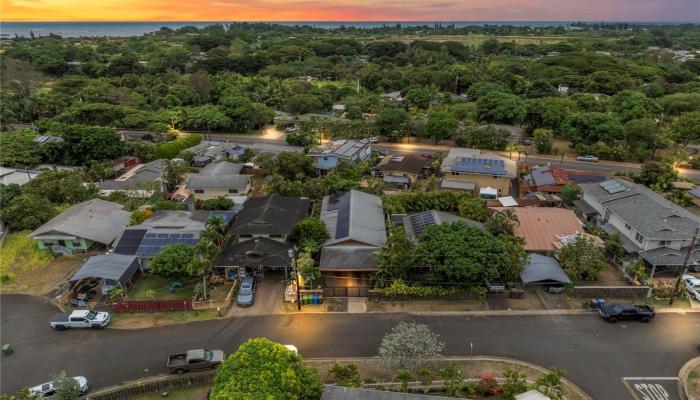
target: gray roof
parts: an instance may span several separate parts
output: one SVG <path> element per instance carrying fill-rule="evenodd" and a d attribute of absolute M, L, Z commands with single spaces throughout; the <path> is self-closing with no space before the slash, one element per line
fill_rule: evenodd
<path fill-rule="evenodd" d="M 543 166 L 539 166 L 532 169 L 529 176 L 536 186 L 553 185 L 557 184 L 556 180 L 549 167 L 549 165 L 545 165 Z"/>
<path fill-rule="evenodd" d="M 309 152 L 309 156 L 335 156 L 345 158 L 353 158 L 361 151 L 370 145 L 369 139 L 351 140 L 340 139 L 342 140 L 337 140 L 315 147 Z"/>
<path fill-rule="evenodd" d="M 409 393 L 404 393 L 366 389 L 343 387 L 331 385 L 326 385 L 320 400 L 447 400 L 458 399 L 454 397 L 435 396 Z"/>
<path fill-rule="evenodd" d="M 678 250 L 667 247 L 661 247 L 651 250 L 641 251 L 637 254 L 653 266 L 664 266 L 675 267 L 682 266 L 689 246 L 686 246 Z M 689 265 L 700 265 L 700 245 L 696 245 L 691 254 L 689 261 Z"/>
<path fill-rule="evenodd" d="M 409 239 L 415 243 L 425 230 L 432 225 L 445 223 L 462 222 L 469 226 L 478 227 L 476 228 L 484 229 L 484 224 L 479 222 L 441 211 L 433 210 L 430 210 L 415 214 L 408 216 L 404 216 L 402 219 L 402 223 Z"/>
<path fill-rule="evenodd" d="M 474 182 L 465 181 L 461 180 L 452 180 L 445 176 L 440 183 L 441 188 L 455 189 L 468 190 L 474 190 L 476 186 Z"/>
<path fill-rule="evenodd" d="M 236 235 L 248 235 L 252 234 L 275 235 L 288 235 L 292 233 L 295 224 L 308 215 L 311 204 L 309 198 L 297 197 L 287 197 L 276 194 L 272 194 L 265 197 L 251 197 L 244 203 L 243 207 L 238 213 L 235 221 L 231 229 L 232 233 Z"/>
<path fill-rule="evenodd" d="M 322 248 L 320 259 L 320 271 L 373 271 L 377 270 L 376 259 L 375 253 L 381 249 L 374 246 L 336 245 L 338 246 L 327 246 Z"/>
<path fill-rule="evenodd" d="M 38 135 L 37 134 L 33 140 L 33 141 L 40 144 L 49 143 L 59 143 L 63 142 L 63 138 L 59 136 Z"/>
<path fill-rule="evenodd" d="M 94 199 L 72 206 L 40 227 L 29 235 L 34 238 L 52 232 L 64 233 L 83 238 L 99 243 L 108 244 L 112 243 L 117 236 L 130 222 L 130 214 L 124 210 L 122 205 L 98 199 Z"/>
<path fill-rule="evenodd" d="M 138 165 L 133 168 L 114 180 L 108 180 L 104 181 L 99 184 L 100 189 L 105 190 L 116 190 L 139 189 L 148 186 L 147 183 L 153 183 L 161 180 L 165 171 L 164 160 L 158 159 L 145 164 Z"/>
<path fill-rule="evenodd" d="M 214 267 L 237 266 L 247 266 L 252 267 L 256 266 L 277 267 L 290 265 L 290 260 L 288 252 L 291 248 L 290 244 L 266 238 L 256 238 L 233 244 L 226 247 L 214 263 Z"/>
<path fill-rule="evenodd" d="M 132 255 L 110 254 L 90 257 L 77 273 L 70 278 L 71 283 L 85 278 L 96 278 L 109 279 L 117 281 L 124 285 L 129 281 L 139 268 L 139 264 L 136 257 Z"/>
<path fill-rule="evenodd" d="M 611 179 L 619 184 L 620 189 L 612 193 L 601 186 L 607 182 L 595 183 L 587 183 L 579 185 L 582 191 L 588 194 L 601 203 L 647 239 L 666 240 L 678 240 L 689 239 L 692 235 L 694 230 L 700 223 L 700 219 L 685 209 L 676 205 L 645 186 L 618 179 Z"/>
<path fill-rule="evenodd" d="M 31 170 L 25 169 L 16 169 L 12 168 L 0 167 L 0 184 L 14 184 L 23 185 L 38 176 L 41 173 L 38 171 Z"/>
<path fill-rule="evenodd" d="M 199 175 L 209 176 L 228 175 L 239 175 L 243 168 L 242 164 L 233 163 L 226 161 L 222 161 L 209 164 L 203 168 L 199 171 Z"/>
<path fill-rule="evenodd" d="M 251 175 L 225 175 L 211 176 L 193 175 L 188 178 L 187 183 L 187 189 L 194 190 L 217 189 L 229 189 L 242 190 L 249 184 Z"/>
<path fill-rule="evenodd" d="M 534 253 L 530 253 L 528 262 L 525 266 L 520 276 L 523 284 L 568 284 L 572 282 L 555 258 Z"/>
<path fill-rule="evenodd" d="M 383 204 L 380 197 L 356 190 L 350 190 L 337 195 L 325 196 L 322 201 L 320 218 L 325 224 L 330 235 L 330 239 L 325 242 L 324 246 L 350 240 L 382 248 L 386 243 L 387 238 L 384 220 Z"/>

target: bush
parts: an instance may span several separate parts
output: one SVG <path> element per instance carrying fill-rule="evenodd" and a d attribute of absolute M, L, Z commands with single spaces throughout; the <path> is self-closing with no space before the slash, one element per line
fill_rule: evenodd
<path fill-rule="evenodd" d="M 234 201 L 224 196 L 218 196 L 218 197 L 202 201 L 199 208 L 205 210 L 228 210 L 235 206 L 235 202 Z"/>
<path fill-rule="evenodd" d="M 193 247 L 183 244 L 169 244 L 164 246 L 158 254 L 154 257 L 150 263 L 150 267 L 155 274 L 163 276 L 176 276 L 191 275 L 191 270 L 195 257 Z"/>
<path fill-rule="evenodd" d="M 394 280 L 388 288 L 376 289 L 377 292 L 387 297 L 440 297 L 454 295 L 459 293 L 463 290 L 457 287 L 426 286 L 418 285 L 408 285 L 401 280 Z"/>
<path fill-rule="evenodd" d="M 357 370 L 357 365 L 353 363 L 348 363 L 347 365 L 343 366 L 336 362 L 335 362 L 329 372 L 329 378 L 337 385 L 347 387 L 361 387 L 361 382 L 359 374 Z"/>
<path fill-rule="evenodd" d="M 490 374 L 485 374 L 480 380 L 477 387 L 477 391 L 481 394 L 487 396 L 494 396 L 500 392 L 500 388 L 494 376 Z"/>

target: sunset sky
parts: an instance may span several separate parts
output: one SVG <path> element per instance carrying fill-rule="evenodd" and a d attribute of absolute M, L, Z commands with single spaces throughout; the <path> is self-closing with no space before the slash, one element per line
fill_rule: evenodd
<path fill-rule="evenodd" d="M 624 20 L 629 21 L 700 20 L 700 0 L 404 0 L 184 0 L 0 0 L 0 20 L 5 21 L 399 21 L 511 20 L 515 21 L 546 20 Z"/>

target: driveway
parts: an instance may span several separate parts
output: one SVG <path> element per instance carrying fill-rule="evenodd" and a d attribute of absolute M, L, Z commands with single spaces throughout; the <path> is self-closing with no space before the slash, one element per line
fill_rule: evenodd
<path fill-rule="evenodd" d="M 47 327 L 52 308 L 45 300 L 24 296 L 4 295 L 0 297 L 2 327 L 0 341 L 14 344 L 15 354 L 1 357 L 0 384 L 3 393 L 12 393 L 21 387 L 38 384 L 62 369 L 70 375 L 86 375 L 94 389 L 165 372 L 164 366 L 167 355 L 198 347 L 220 348 L 230 353 L 248 338 L 264 336 L 285 344 L 294 344 L 305 357 L 364 357 L 376 355 L 382 336 L 400 321 L 415 321 L 428 324 L 446 344 L 445 355 L 470 355 L 470 343 L 474 354 L 512 357 L 547 367 L 555 366 L 568 370 L 570 379 L 595 399 L 633 400 L 627 385 L 648 379 L 674 377 L 685 362 L 698 354 L 696 342 L 700 335 L 700 314 L 661 314 L 651 323 L 606 323 L 595 315 L 501 316 L 418 316 L 406 314 L 314 314 L 247 316 L 140 330 L 111 329 L 56 332 Z"/>
<path fill-rule="evenodd" d="M 283 304 L 284 296 L 284 272 L 280 271 L 272 271 L 270 272 L 265 272 L 264 278 L 258 282 L 253 306 L 247 307 L 240 307 L 234 303 L 229 310 L 228 316 L 232 317 L 258 315 L 267 315 L 285 313 Z"/>

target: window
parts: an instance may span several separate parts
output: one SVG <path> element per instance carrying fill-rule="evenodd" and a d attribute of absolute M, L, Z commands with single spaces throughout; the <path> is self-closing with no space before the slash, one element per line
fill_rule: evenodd
<path fill-rule="evenodd" d="M 669 246 L 671 245 L 671 241 L 659 241 L 659 245 L 662 246 Z"/>
<path fill-rule="evenodd" d="M 503 177 L 497 175 L 493 175 L 492 178 L 493 179 L 499 180 Z"/>
<path fill-rule="evenodd" d="M 82 247 L 82 243 L 81 240 L 73 240 L 72 243 L 72 247 Z"/>
<path fill-rule="evenodd" d="M 328 159 L 328 157 L 324 156 L 323 159 L 325 161 L 329 160 Z"/>
<path fill-rule="evenodd" d="M 460 174 L 461 173 L 457 172 L 454 171 L 450 173 L 454 176 L 459 176 Z"/>
<path fill-rule="evenodd" d="M 199 189 L 194 191 L 196 192 L 194 193 L 201 193 L 199 194 L 204 193 L 204 190 Z"/>
<path fill-rule="evenodd" d="M 498 191 L 497 192 L 500 194 L 502 193 L 502 189 L 500 188 L 496 190 Z"/>
<path fill-rule="evenodd" d="M 640 243 L 643 243 L 643 239 L 644 240 L 643 236 L 638 233 L 636 233 L 635 236 L 635 240 Z"/>
<path fill-rule="evenodd" d="M 625 224 L 625 228 L 628 230 L 631 230 L 632 228 L 629 224 Z"/>
<path fill-rule="evenodd" d="M 238 190 L 236 189 L 230 189 L 229 188 L 228 193 L 232 193 L 233 194 L 238 193 Z"/>

